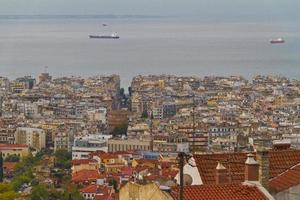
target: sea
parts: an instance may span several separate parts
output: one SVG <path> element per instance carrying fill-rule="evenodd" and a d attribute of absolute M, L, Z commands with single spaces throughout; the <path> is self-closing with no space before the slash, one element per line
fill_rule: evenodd
<path fill-rule="evenodd" d="M 35 77 L 39 74 L 46 71 L 55 77 L 64 76 L 78 76 L 87 77 L 98 75 L 118 74 L 121 78 L 122 87 L 128 87 L 133 77 L 138 75 L 159 74 L 188 75 L 199 76 L 240 75 L 250 79 L 257 74 L 286 76 L 292 79 L 300 79 L 300 21 L 273 21 L 205 20 L 197 18 L 127 16 L 0 16 L 0 76 L 14 78 L 29 75 Z M 116 31 L 121 39 L 89 39 L 89 35 L 104 35 L 111 34 Z M 270 44 L 270 39 L 275 39 L 283 36 L 286 42 L 282 44 Z"/>

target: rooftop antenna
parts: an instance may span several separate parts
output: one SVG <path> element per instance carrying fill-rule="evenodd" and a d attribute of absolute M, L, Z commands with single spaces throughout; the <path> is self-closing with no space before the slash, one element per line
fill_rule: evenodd
<path fill-rule="evenodd" d="M 192 98 L 193 102 L 193 117 L 192 115 L 193 119 L 193 133 L 192 135 L 193 139 L 192 143 L 193 141 L 192 153 L 196 154 L 195 153 L 196 150 L 195 145 L 195 134 L 196 130 L 195 125 L 195 92 L 192 97 L 193 99 Z"/>

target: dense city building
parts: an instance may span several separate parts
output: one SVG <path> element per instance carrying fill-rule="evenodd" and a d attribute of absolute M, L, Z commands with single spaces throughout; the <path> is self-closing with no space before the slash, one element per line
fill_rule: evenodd
<path fill-rule="evenodd" d="M 298 175 L 296 169 L 300 162 L 299 155 L 300 111 L 300 82 L 282 77 L 268 76 L 256 76 L 251 81 L 238 76 L 218 77 L 188 77 L 168 75 L 154 75 L 133 77 L 128 96 L 120 86 L 120 79 L 117 75 L 86 78 L 76 77 L 65 77 L 55 78 L 44 72 L 38 79 L 37 84 L 34 78 L 27 76 L 12 80 L 0 78 L 1 113 L 0 122 L 0 149 L 4 162 L 4 175 L 7 181 L 14 176 L 14 168 L 18 161 L 39 158 L 38 165 L 32 169 L 42 185 L 60 187 L 60 172 L 70 177 L 70 184 L 81 187 L 77 191 L 84 199 L 130 199 L 143 198 L 152 192 L 155 197 L 163 199 L 177 199 L 180 194 L 179 186 L 181 166 L 184 173 L 183 177 L 185 186 L 183 192 L 187 200 L 195 197 L 190 192 L 207 197 L 205 191 L 215 192 L 217 190 L 226 197 L 231 189 L 248 193 L 259 199 L 283 199 L 298 191 L 300 183 L 297 178 L 292 182 L 284 181 Z M 236 192 L 235 199 L 240 199 L 242 193 Z M 180 155 L 185 155 L 185 161 L 181 162 Z M 30 186 L 24 184 L 23 187 L 29 190 Z M 134 194 L 127 191 L 136 191 Z"/>

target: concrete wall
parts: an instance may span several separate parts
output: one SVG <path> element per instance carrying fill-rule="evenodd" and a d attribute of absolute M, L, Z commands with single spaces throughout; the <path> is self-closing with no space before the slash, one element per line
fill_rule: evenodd
<path fill-rule="evenodd" d="M 122 200 L 170 200 L 172 199 L 170 195 L 168 195 L 160 190 L 158 186 L 154 183 L 149 184 L 145 185 L 139 185 L 135 183 L 130 182 L 125 185 L 125 186 L 121 188 L 119 195 L 119 199 Z"/>
<path fill-rule="evenodd" d="M 278 200 L 299 200 L 300 198 L 300 183 L 299 185 L 292 187 L 284 191 L 280 192 L 276 194 L 272 194 L 275 199 Z"/>

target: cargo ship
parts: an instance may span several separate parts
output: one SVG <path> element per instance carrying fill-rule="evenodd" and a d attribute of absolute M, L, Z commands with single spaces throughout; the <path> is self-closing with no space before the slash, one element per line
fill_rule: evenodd
<path fill-rule="evenodd" d="M 89 38 L 94 39 L 119 39 L 120 37 L 116 34 L 118 33 L 114 33 L 110 35 L 89 35 Z"/>
<path fill-rule="evenodd" d="M 282 38 L 276 38 L 278 39 L 274 39 L 270 40 L 271 45 L 272 44 L 276 44 L 285 43 L 285 40 Z"/>

